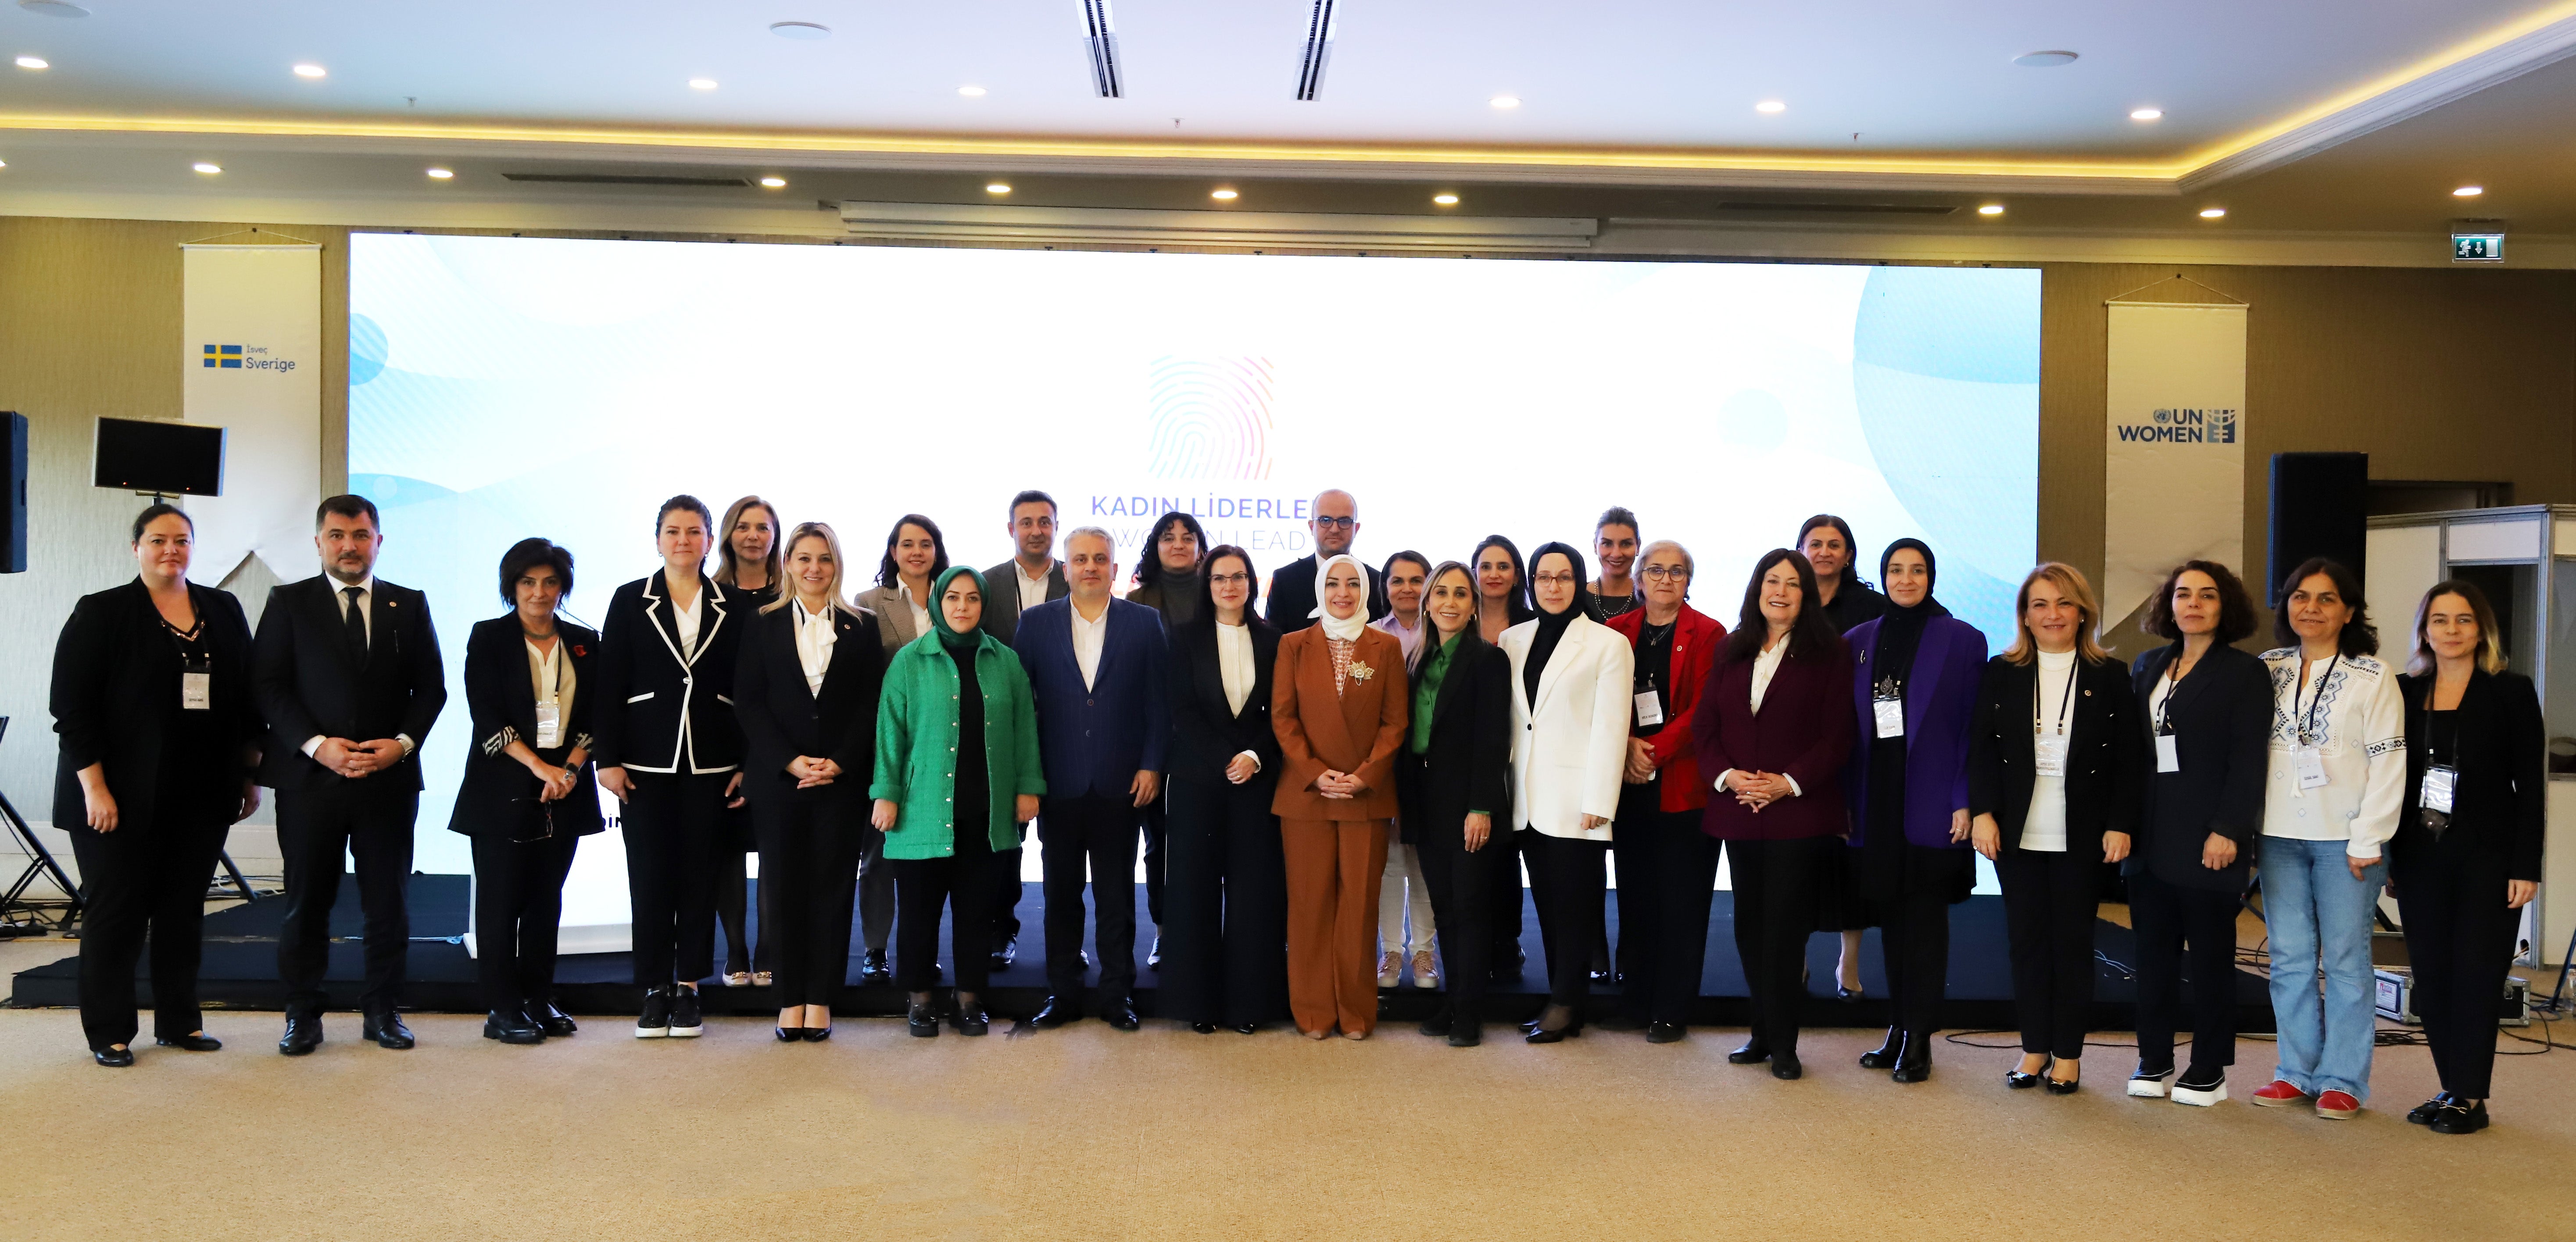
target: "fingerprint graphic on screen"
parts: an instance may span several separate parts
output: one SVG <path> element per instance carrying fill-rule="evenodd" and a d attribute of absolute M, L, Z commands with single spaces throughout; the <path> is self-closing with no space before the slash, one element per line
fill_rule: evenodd
<path fill-rule="evenodd" d="M 1150 436 L 1148 459 L 1153 478 L 1263 479 L 1271 473 L 1272 458 L 1269 446 L 1275 378 L 1272 363 L 1264 357 L 1163 357 L 1151 363 L 1149 388 Z"/>

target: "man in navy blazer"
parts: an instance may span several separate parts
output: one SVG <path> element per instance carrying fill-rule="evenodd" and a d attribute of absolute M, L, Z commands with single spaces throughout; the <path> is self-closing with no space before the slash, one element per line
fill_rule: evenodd
<path fill-rule="evenodd" d="M 1101 1016 L 1120 1030 L 1135 1030 L 1139 1023 L 1129 999 L 1134 979 L 1135 898 L 1133 877 L 1143 808 L 1158 796 L 1170 725 L 1166 680 L 1167 641 L 1158 611 L 1109 596 L 1116 569 L 1114 542 L 1106 530 L 1083 526 L 1065 537 L 1067 597 L 1045 602 L 1021 614 L 1013 643 L 1033 686 L 1046 788 L 1039 819 L 1049 998 L 1032 1023 L 1046 1029 L 1077 1018 L 1084 966 L 1080 956 L 1086 878 L 1092 883 Z"/>

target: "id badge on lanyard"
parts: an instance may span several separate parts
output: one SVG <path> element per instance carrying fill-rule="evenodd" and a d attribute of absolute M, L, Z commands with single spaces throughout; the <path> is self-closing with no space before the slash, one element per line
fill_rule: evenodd
<path fill-rule="evenodd" d="M 1905 736 L 1904 707 L 1900 686 L 1892 678 L 1880 680 L 1874 692 L 1872 702 L 1875 724 L 1875 738 L 1895 738 Z"/>
<path fill-rule="evenodd" d="M 2303 717 L 2299 718 L 2292 749 L 2293 771 L 2298 789 L 2302 791 L 2323 787 L 2329 782 L 2322 764 L 2321 751 L 2316 743 L 2315 716 L 2326 695 L 2329 680 L 2335 672 L 2340 659 L 2339 654 L 2329 661 L 2328 667 L 2323 674 L 2314 679 L 2315 692 Z M 2294 691 L 2293 716 L 2298 716 L 2296 695 Z"/>
<path fill-rule="evenodd" d="M 561 711 L 557 701 L 549 699 L 537 702 L 535 712 L 537 732 L 535 747 L 540 750 L 551 750 L 561 745 Z"/>
<path fill-rule="evenodd" d="M 2071 667 L 2053 731 L 2039 721 L 2040 691 L 2038 682 L 2034 679 L 2034 768 L 2037 775 L 2045 777 L 2064 777 L 2069 750 L 2069 739 L 2066 733 L 2066 717 L 2076 693 L 2076 670 Z"/>
<path fill-rule="evenodd" d="M 190 711 L 211 711 L 211 661 L 207 659 L 192 659 L 185 664 L 182 676 L 182 709 Z"/>
<path fill-rule="evenodd" d="M 1654 688 L 1634 694 L 1635 723 L 1641 726 L 1655 726 L 1665 723 L 1660 692 Z"/>
<path fill-rule="evenodd" d="M 2328 777 L 2323 767 L 2319 748 L 2305 741 L 2294 742 L 2292 750 L 2293 770 L 2298 788 L 2303 791 L 2322 787 L 2328 783 Z"/>
<path fill-rule="evenodd" d="M 2446 816 L 2452 813 L 2457 770 L 2449 765 L 2434 764 L 2427 767 L 2424 773 L 2419 804 L 2422 809 L 2438 812 Z"/>

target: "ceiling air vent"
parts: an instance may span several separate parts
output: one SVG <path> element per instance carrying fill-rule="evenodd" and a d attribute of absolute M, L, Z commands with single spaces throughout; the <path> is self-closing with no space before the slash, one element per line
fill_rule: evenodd
<path fill-rule="evenodd" d="M 516 182 L 594 185 L 616 185 L 678 187 L 744 187 L 750 184 L 746 178 L 715 176 L 535 173 L 529 172 L 501 173 L 505 180 Z"/>
<path fill-rule="evenodd" d="M 1817 202 L 1754 201 L 1723 201 L 1715 204 L 1719 210 L 1749 212 L 1861 214 L 1934 216 L 1953 214 L 1959 209 L 1953 205 Z"/>

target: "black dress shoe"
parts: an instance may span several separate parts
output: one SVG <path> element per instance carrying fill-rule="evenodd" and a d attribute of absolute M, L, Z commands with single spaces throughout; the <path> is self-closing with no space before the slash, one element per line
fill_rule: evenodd
<path fill-rule="evenodd" d="M 567 1037 L 577 1033 L 578 1025 L 574 1019 L 548 1000 L 535 1000 L 525 1003 L 524 1012 L 528 1019 L 539 1027 L 550 1037 Z"/>
<path fill-rule="evenodd" d="M 1777 1080 L 1795 1080 L 1802 1077 L 1803 1069 L 1799 1058 L 1793 1053 L 1777 1053 L 1771 1058 L 1771 1073 Z"/>
<path fill-rule="evenodd" d="M 156 1045 L 194 1052 L 211 1052 L 220 1050 L 223 1045 L 219 1039 L 201 1033 L 170 1038 L 156 1038 Z"/>
<path fill-rule="evenodd" d="M 416 1042 L 412 1033 L 395 1013 L 387 1012 L 382 1014 L 366 1015 L 362 1025 L 362 1038 L 372 1040 L 385 1049 L 402 1050 L 413 1048 Z"/>
<path fill-rule="evenodd" d="M 802 1028 L 802 1038 L 804 1042 L 822 1042 L 829 1039 L 834 1028 L 829 1025 L 819 1028 Z"/>
<path fill-rule="evenodd" d="M 1591 968 L 1586 974 L 1590 983 L 1597 986 L 1611 983 L 1613 979 L 1613 972 L 1607 966 Z"/>
<path fill-rule="evenodd" d="M 287 1018 L 285 1032 L 278 1045 L 282 1055 L 301 1056 L 309 1054 L 324 1042 L 323 1024 L 319 1014 L 291 1015 Z"/>
<path fill-rule="evenodd" d="M 1861 1055 L 1857 1061 L 1861 1068 L 1873 1070 L 1890 1070 L 1896 1066 L 1903 1043 L 1903 1033 L 1893 1026 L 1887 1030 L 1882 1046 Z"/>
<path fill-rule="evenodd" d="M 1740 1065 L 1758 1064 L 1771 1059 L 1773 1054 L 1768 1045 L 1756 1040 L 1749 1041 L 1728 1053 L 1726 1058 L 1729 1063 Z"/>
<path fill-rule="evenodd" d="M 1071 1003 L 1050 995 L 1042 1005 L 1039 1011 L 1029 1019 L 1030 1025 L 1039 1029 L 1055 1029 L 1079 1018 L 1078 1009 Z"/>
<path fill-rule="evenodd" d="M 1552 1044 L 1580 1036 L 1585 1025 L 1579 1016 L 1570 1018 L 1565 1026 L 1553 1030 L 1538 1025 L 1525 1035 L 1525 1043 L 1535 1045 Z"/>
<path fill-rule="evenodd" d="M 989 973 L 998 973 L 1010 969 L 1016 960 L 1016 934 L 1003 939 L 999 945 L 991 951 L 988 966 Z"/>
<path fill-rule="evenodd" d="M 858 986 L 891 986 L 894 980 L 888 962 L 886 950 L 870 949 L 863 952 L 862 967 L 858 982 Z"/>
<path fill-rule="evenodd" d="M 2076 1094 L 2081 1088 L 2081 1079 L 2061 1080 L 2052 1076 L 2045 1081 L 2045 1088 L 2049 1094 L 2062 1096 Z"/>
<path fill-rule="evenodd" d="M 1146 964 L 1149 969 L 1160 970 L 1163 961 L 1162 939 L 1158 931 L 1151 946 Z"/>
<path fill-rule="evenodd" d="M 1865 997 L 1864 989 L 1846 988 L 1837 984 L 1836 991 L 1837 999 L 1844 1002 L 1857 1002 Z"/>
<path fill-rule="evenodd" d="M 2022 1090 L 2038 1086 L 2043 1080 L 2043 1075 L 2036 1073 L 2023 1073 L 2016 1069 L 2007 1071 L 2004 1075 L 2005 1084 L 2011 1089 Z"/>
<path fill-rule="evenodd" d="M 1686 1028 L 1683 1024 L 1659 1021 L 1650 1023 L 1645 1027 L 1647 1041 L 1651 1044 L 1668 1044 L 1682 1041 L 1686 1035 Z"/>
<path fill-rule="evenodd" d="M 1906 1034 L 1891 1075 L 1892 1081 L 1910 1084 L 1926 1081 L 1930 1077 L 1932 1065 L 1929 1035 L 1918 1035 L 1910 1032 Z"/>
<path fill-rule="evenodd" d="M 544 1042 L 546 1035 L 543 1029 L 528 1019 L 525 1014 L 517 1010 L 493 1010 L 488 1013 L 483 1037 L 514 1045 L 535 1045 Z"/>
<path fill-rule="evenodd" d="M 1479 1047 L 1481 1040 L 1481 1022 L 1453 1021 L 1447 1036 L 1447 1046 L 1455 1048 Z"/>
<path fill-rule="evenodd" d="M 93 1055 L 96 1063 L 102 1067 L 115 1068 L 131 1067 L 135 1062 L 134 1054 L 130 1046 L 122 1048 L 93 1049 Z"/>
<path fill-rule="evenodd" d="M 1257 1023 L 1247 1022 L 1233 1025 L 1231 1029 L 1242 1035 L 1252 1035 L 1258 1033 L 1261 1025 Z"/>
<path fill-rule="evenodd" d="M 2482 1101 L 2464 1106 L 2455 1096 L 2427 1123 L 2432 1132 L 2449 1135 L 2471 1134 L 2488 1127 L 2489 1119 L 2486 1104 Z"/>
<path fill-rule="evenodd" d="M 989 1032 L 989 1018 L 981 1003 L 962 1007 L 950 1016 L 951 1023 L 960 1034 L 972 1037 L 986 1036 Z"/>
<path fill-rule="evenodd" d="M 1189 1024 L 1189 1028 L 1195 1033 L 1203 1035 L 1213 1034 L 1217 1028 L 1215 1024 L 1203 1021 L 1194 1021 Z"/>
<path fill-rule="evenodd" d="M 790 1028 L 782 1026 L 774 1027 L 775 1037 L 780 1042 L 801 1042 L 804 1037 L 804 1028 Z"/>
<path fill-rule="evenodd" d="M 1444 1037 L 1450 1034 L 1455 1024 L 1454 1013 L 1451 1009 L 1444 1007 L 1422 1022 L 1417 1029 L 1420 1034 L 1427 1037 Z"/>
<path fill-rule="evenodd" d="M 1112 1004 L 1103 1014 L 1104 1020 L 1116 1030 L 1131 1032 L 1139 1029 L 1141 1022 L 1130 1002 L 1120 1001 Z"/>
<path fill-rule="evenodd" d="M 2442 1110 L 2454 1100 L 2451 1092 L 2443 1091 L 2408 1112 L 2404 1119 L 2409 1123 L 2419 1125 L 2428 1125 Z"/>
<path fill-rule="evenodd" d="M 673 990 L 670 997 L 670 1016 L 668 1035 L 673 1038 L 695 1038 L 703 1033 L 703 1013 L 700 995 L 697 989 L 680 985 Z"/>
<path fill-rule="evenodd" d="M 908 1006 L 907 1019 L 908 1031 L 911 1036 L 925 1038 L 936 1037 L 939 1033 L 940 1022 L 935 1009 L 928 1003 L 913 1003 Z"/>

